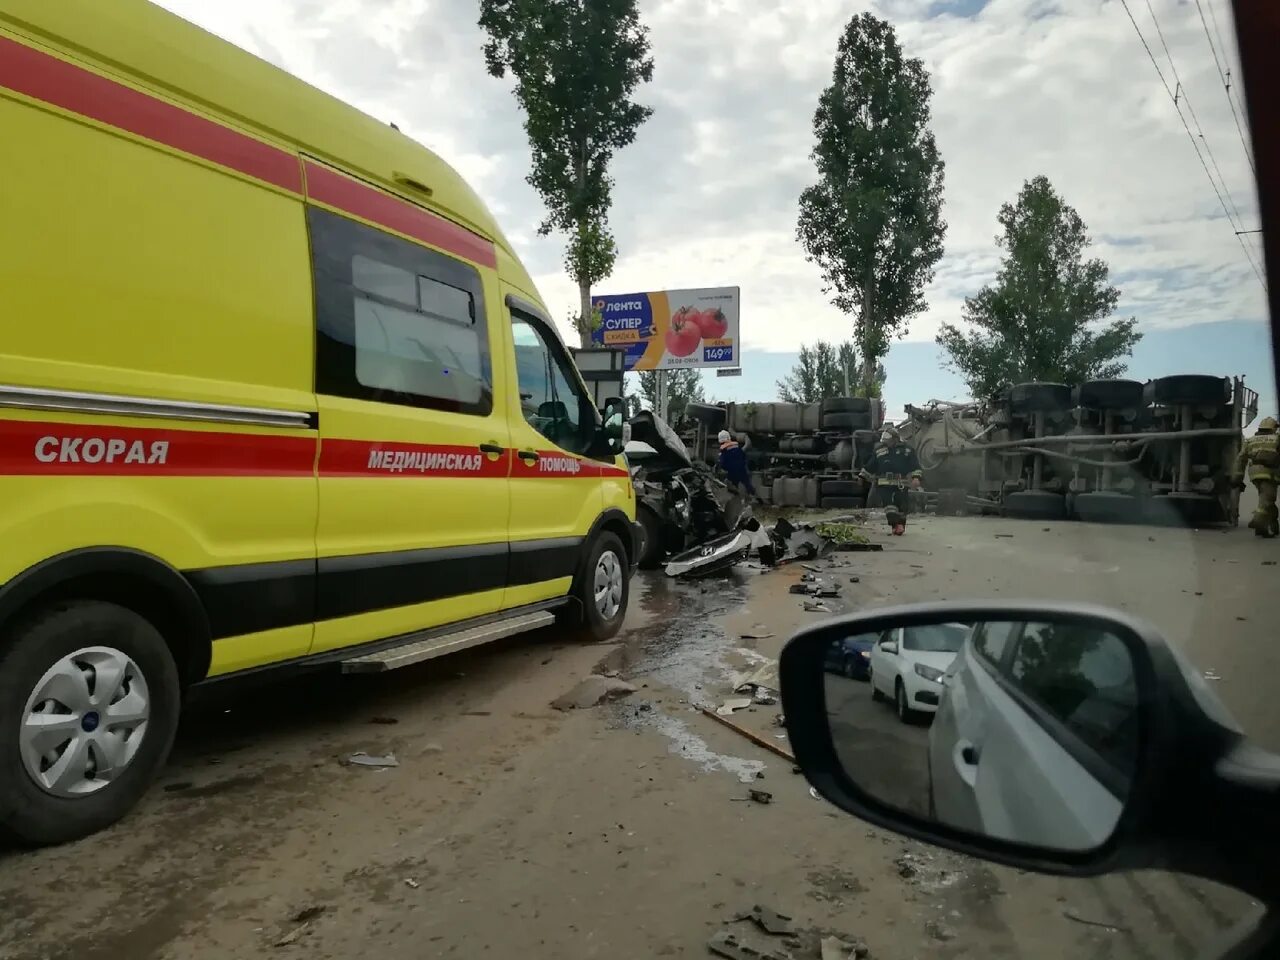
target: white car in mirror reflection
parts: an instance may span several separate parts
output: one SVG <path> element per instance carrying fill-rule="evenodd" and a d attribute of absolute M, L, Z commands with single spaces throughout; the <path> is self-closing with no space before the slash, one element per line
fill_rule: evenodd
<path fill-rule="evenodd" d="M 910 722 L 919 715 L 937 711 L 943 690 L 942 679 L 967 637 L 970 627 L 962 622 L 897 628 L 885 632 L 877 641 L 871 651 L 870 664 L 872 696 L 878 700 L 886 697 L 892 699 L 900 721 Z"/>
<path fill-rule="evenodd" d="M 1054 849 L 1086 850 L 1101 846 L 1115 830 L 1125 803 L 1138 752 L 1137 696 L 1130 652 L 1117 636 L 1067 624 L 995 622 L 976 625 L 945 679 L 945 694 L 929 733 L 929 814 L 941 823 L 983 835 Z"/>

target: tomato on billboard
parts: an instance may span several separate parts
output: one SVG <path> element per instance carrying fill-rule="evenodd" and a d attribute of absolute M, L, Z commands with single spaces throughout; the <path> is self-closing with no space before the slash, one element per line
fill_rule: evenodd
<path fill-rule="evenodd" d="M 688 367 L 740 367 L 739 315 L 739 287 L 722 287 L 597 296 L 593 300 L 592 339 L 595 344 L 625 351 L 625 370 L 678 369 Z"/>

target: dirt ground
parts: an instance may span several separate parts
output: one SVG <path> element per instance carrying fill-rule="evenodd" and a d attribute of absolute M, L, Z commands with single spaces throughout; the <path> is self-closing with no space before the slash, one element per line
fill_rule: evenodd
<path fill-rule="evenodd" d="M 864 942 L 875 960 L 927 957 L 1180 958 L 1192 956 L 1251 906 L 1243 896 L 1196 881 L 1155 871 L 1078 881 L 1039 876 L 963 859 L 871 828 L 815 798 L 790 764 L 698 713 L 693 704 L 723 702 L 736 678 L 773 660 L 791 632 L 828 614 L 806 612 L 788 589 L 804 571 L 795 565 L 768 573 L 742 565 L 729 580 L 683 584 L 649 573 L 635 578 L 628 624 L 617 644 L 584 647 L 550 631 L 372 678 L 312 678 L 221 695 L 188 712 L 168 770 L 137 811 L 114 829 L 75 844 L 42 851 L 0 850 L 0 958 L 167 960 L 276 957 L 338 958 L 517 957 L 576 958 L 705 957 L 707 938 L 727 925 L 748 942 L 796 957 L 817 957 L 821 934 Z M 867 526 L 885 552 L 842 555 L 824 574 L 844 583 L 838 610 L 935 599 L 1030 598 L 1089 600 L 1145 616 L 1216 678 L 1215 688 L 1248 731 L 1265 746 L 1280 749 L 1280 700 L 1258 677 L 1277 676 L 1275 571 L 1280 545 L 1231 532 L 922 517 L 899 539 Z M 548 705 L 593 671 L 616 671 L 639 688 L 631 696 L 595 708 L 561 712 Z M 793 917 L 796 939 L 772 938 L 731 917 L 757 903 Z M 760 705 L 733 717 L 783 747 L 777 706 Z M 395 754 L 400 766 L 384 770 L 346 766 L 342 759 L 360 751 Z M 773 794 L 768 806 L 745 800 L 750 786 Z"/>

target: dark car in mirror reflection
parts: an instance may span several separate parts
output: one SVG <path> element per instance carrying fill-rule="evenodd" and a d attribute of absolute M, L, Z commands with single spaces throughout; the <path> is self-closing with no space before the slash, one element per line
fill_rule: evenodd
<path fill-rule="evenodd" d="M 862 635 L 850 636 L 834 642 L 829 646 L 825 663 L 826 670 L 850 679 L 869 680 L 871 650 L 879 638 L 871 633 Z"/>

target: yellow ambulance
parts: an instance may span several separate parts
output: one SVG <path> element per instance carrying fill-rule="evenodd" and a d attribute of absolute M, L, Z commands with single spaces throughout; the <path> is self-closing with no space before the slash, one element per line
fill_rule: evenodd
<path fill-rule="evenodd" d="M 262 670 L 326 664 L 348 672 L 385 670 L 561 621 L 603 640 L 620 628 L 634 559 L 635 503 L 620 432 L 604 426 L 525 269 L 482 202 L 451 167 L 406 136 L 143 0 L 4 0 L 0 5 L 0 605 L 0 829 L 35 844 L 83 836 L 119 818 L 142 796 L 170 750 L 183 698 L 191 687 Z"/>

